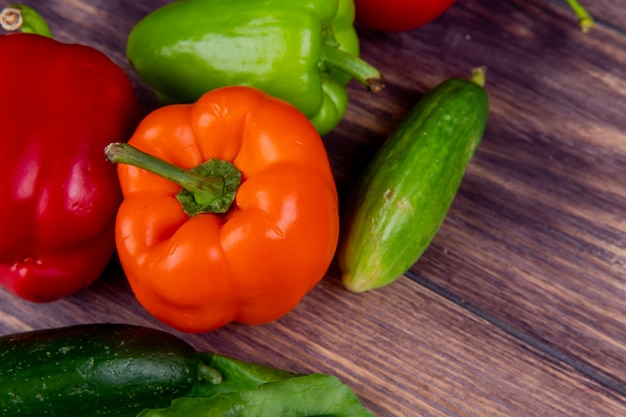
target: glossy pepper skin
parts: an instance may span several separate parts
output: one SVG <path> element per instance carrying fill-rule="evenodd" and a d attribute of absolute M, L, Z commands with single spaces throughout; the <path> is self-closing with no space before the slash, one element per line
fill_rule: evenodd
<path fill-rule="evenodd" d="M 77 44 L 65 44 L 39 34 L 27 33 L 13 33 L 0 36 L 0 54 L 3 58 L 0 74 L 3 84 L 0 90 L 0 124 L 2 131 L 0 142 L 0 193 L 3 199 L 0 211 L 0 284 L 21 298 L 35 302 L 49 302 L 71 294 L 87 286 L 101 274 L 114 252 L 114 221 L 121 194 L 115 170 L 102 156 L 102 149 L 113 139 L 126 140 L 141 118 L 141 107 L 127 75 L 106 56 L 93 48 Z"/>
<path fill-rule="evenodd" d="M 382 77 L 379 72 L 359 58 L 359 42 L 353 25 L 354 15 L 354 4 L 352 0 L 188 0 L 173 2 L 147 15 L 130 32 L 127 44 L 127 56 L 142 80 L 166 103 L 193 103 L 205 92 L 222 86 L 235 85 L 253 86 L 294 105 L 309 118 L 322 135 L 331 131 L 344 116 L 348 100 L 345 84 L 353 77 L 375 92 L 382 88 Z"/>
<path fill-rule="evenodd" d="M 357 25 L 381 31 L 390 32 L 408 31 L 423 26 L 438 17 L 454 4 L 456 0 L 354 0 L 356 11 L 355 19 Z"/>
<path fill-rule="evenodd" d="M 119 163 L 118 170 L 124 197 L 117 216 L 116 236 L 118 253 L 123 268 L 138 301 L 159 320 L 182 331 L 196 333 L 212 330 L 234 321 L 249 324 L 267 323 L 284 315 L 324 276 L 336 249 L 339 225 L 337 193 L 328 158 L 321 138 L 307 118 L 293 106 L 252 87 L 232 86 L 209 91 L 194 104 L 175 104 L 162 107 L 149 114 L 140 124 L 127 144 L 180 169 L 189 170 L 208 160 L 215 159 L 232 163 L 241 172 L 241 183 L 235 193 L 234 201 L 224 214 L 204 212 L 189 216 L 176 197 L 181 187 L 168 179 L 113 156 L 112 145 L 106 151 L 109 160 Z"/>

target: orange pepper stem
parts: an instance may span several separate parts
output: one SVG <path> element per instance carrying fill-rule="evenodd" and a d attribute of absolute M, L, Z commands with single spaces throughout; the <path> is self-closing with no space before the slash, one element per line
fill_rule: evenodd
<path fill-rule="evenodd" d="M 217 159 L 211 159 L 189 170 L 184 169 L 146 153 L 126 143 L 111 143 L 105 149 L 105 155 L 110 162 L 132 165 L 160 176 L 181 186 L 181 190 L 176 196 L 186 214 L 192 217 L 197 214 L 204 213 L 223 213 L 227 212 L 234 199 L 241 180 L 241 172 L 230 162 Z"/>

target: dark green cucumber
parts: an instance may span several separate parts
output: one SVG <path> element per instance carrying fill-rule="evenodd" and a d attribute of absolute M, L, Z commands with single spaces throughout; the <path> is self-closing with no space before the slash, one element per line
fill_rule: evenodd
<path fill-rule="evenodd" d="M 351 291 L 362 292 L 387 285 L 403 275 L 421 256 L 437 233 L 455 197 L 469 162 L 481 140 L 487 121 L 489 109 L 487 94 L 483 87 L 484 69 L 475 70 L 472 80 L 454 78 L 445 81 L 427 93 L 393 132 L 367 167 L 349 196 L 342 220 L 343 230 L 338 252 L 338 260 L 344 285 Z"/>
<path fill-rule="evenodd" d="M 196 383 L 209 378 L 214 370 L 205 364 L 192 346 L 171 334 L 154 329 L 123 324 L 90 324 L 35 331 L 0 337 L 0 416 L 70 417 L 89 416 L 134 416 L 145 408 L 166 407 L 176 398 L 192 390 Z"/>

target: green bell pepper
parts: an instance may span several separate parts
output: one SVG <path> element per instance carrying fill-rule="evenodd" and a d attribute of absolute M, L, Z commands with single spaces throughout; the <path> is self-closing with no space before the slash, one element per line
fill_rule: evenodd
<path fill-rule="evenodd" d="M 346 85 L 351 79 L 356 79 L 372 91 L 379 91 L 383 86 L 382 76 L 378 71 L 359 57 L 359 41 L 353 24 L 355 11 L 353 0 L 179 0 L 159 8 L 140 20 L 130 32 L 127 42 L 127 57 L 144 83 L 153 89 L 158 98 L 165 103 L 194 102 L 207 91 L 227 85 L 247 85 L 255 87 L 292 104 L 308 117 L 321 135 L 330 132 L 343 118 L 348 100 Z"/>

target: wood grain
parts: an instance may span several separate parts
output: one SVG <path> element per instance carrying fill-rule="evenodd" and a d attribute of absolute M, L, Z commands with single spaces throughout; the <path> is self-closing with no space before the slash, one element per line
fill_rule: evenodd
<path fill-rule="evenodd" d="M 597 22 L 590 34 L 581 34 L 565 1 L 535 0 L 459 0 L 445 15 L 419 30 L 403 33 L 378 33 L 359 28 L 363 57 L 383 71 L 388 87 L 374 97 L 355 82 L 348 85 L 351 99 L 346 117 L 334 132 L 324 138 L 342 198 L 390 132 L 424 93 L 450 76 L 466 76 L 475 66 L 486 65 L 491 114 L 484 140 L 471 163 L 454 205 L 431 247 L 406 276 L 387 288 L 363 294 L 352 294 L 342 288 L 336 264 L 331 267 L 326 278 L 287 317 L 263 326 L 250 327 L 234 324 L 207 334 L 189 335 L 168 329 L 145 312 L 135 299 L 115 258 L 99 281 L 86 290 L 55 303 L 31 304 L 0 290 L 0 334 L 89 322 L 125 322 L 167 329 L 201 348 L 296 371 L 333 373 L 350 385 L 377 416 L 508 416 L 626 416 L 626 156 L 626 3 L 606 0 L 585 3 Z M 125 38 L 135 22 L 167 1 L 48 0 L 28 2 L 46 17 L 57 40 L 85 43 L 105 52 L 130 75 L 147 112 L 159 105 L 150 90 L 140 82 L 124 57 Z"/>
<path fill-rule="evenodd" d="M 454 210 L 431 253 L 441 252 L 444 248 L 456 248 L 443 256 L 426 256 L 412 271 L 426 276 L 473 304 L 575 360 L 590 366 L 611 380 L 622 393 L 626 393 L 624 377 L 626 350 L 626 307 L 623 303 L 626 273 L 626 190 L 624 186 L 626 175 L 626 84 L 624 80 L 626 55 L 621 34 L 598 26 L 592 35 L 569 41 L 565 33 L 554 37 L 560 44 L 553 54 L 526 54 L 522 68 L 512 65 L 520 58 L 519 47 L 499 49 L 498 63 L 489 64 L 493 111 L 489 132 L 467 176 Z M 534 38 L 526 48 L 531 51 L 546 51 L 542 41 Z M 497 20 L 505 27 L 514 27 L 516 22 L 501 14 Z"/>

